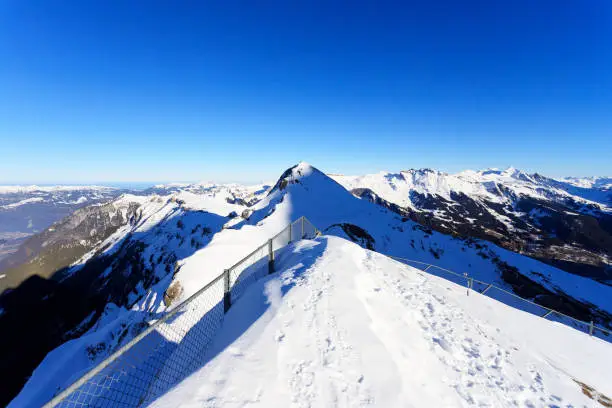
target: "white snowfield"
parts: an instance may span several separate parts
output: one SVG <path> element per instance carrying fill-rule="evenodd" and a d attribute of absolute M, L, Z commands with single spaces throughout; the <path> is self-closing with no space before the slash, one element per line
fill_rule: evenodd
<path fill-rule="evenodd" d="M 325 236 L 314 241 L 301 241 L 283 250 L 277 261 L 279 272 L 255 283 L 231 308 L 200 369 L 155 402 L 154 407 L 227 407 L 250 406 L 275 407 L 452 407 L 475 406 L 500 407 L 588 407 L 600 405 L 582 392 L 580 382 L 607 396 L 612 395 L 612 345 L 562 325 L 525 313 L 473 292 L 468 297 L 464 287 L 424 273 L 337 237 Z"/>

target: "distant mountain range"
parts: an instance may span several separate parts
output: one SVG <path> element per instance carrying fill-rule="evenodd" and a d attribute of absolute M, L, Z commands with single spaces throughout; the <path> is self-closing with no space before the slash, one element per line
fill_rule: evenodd
<path fill-rule="evenodd" d="M 612 228 L 610 186 L 604 179 L 556 180 L 511 169 L 447 174 L 427 169 L 359 176 L 326 175 L 305 162 L 284 171 L 274 186 L 215 185 L 207 183 L 162 185 L 135 193 L 112 189 L 71 190 L 62 188 L 47 192 L 11 192 L 1 202 L 7 213 L 23 206 L 23 211 L 46 211 L 47 227 L 36 233 L 32 229 L 16 251 L 4 258 L 0 286 L 0 331 L 12 335 L 0 337 L 0 370 L 11 373 L 1 403 L 8 403 L 26 383 L 26 387 L 12 406 L 39 405 L 134 336 L 156 316 L 197 291 L 218 274 L 303 214 L 325 234 L 347 238 L 370 250 L 435 264 L 487 281 L 582 320 L 612 327 L 611 274 Z M 63 218 L 50 211 L 56 204 L 76 206 Z"/>
<path fill-rule="evenodd" d="M 36 233 L 43 231 L 55 222 L 71 214 L 77 209 L 88 205 L 110 201 L 120 195 L 124 191 L 115 188 L 96 186 L 0 186 L 0 272 L 10 264 L 2 261 L 16 251 L 21 243 L 28 237 Z"/>
<path fill-rule="evenodd" d="M 510 250 L 528 255 L 570 272 L 593 278 L 608 284 L 612 282 L 612 187 L 609 178 L 566 179 L 558 180 L 535 174 L 528 174 L 513 168 L 502 170 L 467 171 L 456 174 L 448 174 L 429 169 L 411 170 L 394 173 L 383 172 L 364 176 L 352 176 L 334 175 L 334 179 L 358 196 L 384 206 L 397 213 L 444 233 L 485 239 Z"/>

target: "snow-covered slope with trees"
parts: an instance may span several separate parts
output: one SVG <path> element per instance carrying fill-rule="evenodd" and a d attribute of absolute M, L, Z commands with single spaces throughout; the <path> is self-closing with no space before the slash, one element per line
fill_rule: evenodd
<path fill-rule="evenodd" d="M 241 406 L 277 407 L 302 406 L 339 407 L 448 407 L 471 406 L 507 407 L 598 406 L 583 390 L 592 389 L 591 395 L 603 403 L 612 393 L 612 345 L 567 327 L 530 315 L 478 294 L 467 296 L 464 287 L 421 272 L 337 237 L 325 236 L 315 241 L 301 241 L 283 251 L 279 257 L 279 272 L 252 285 L 226 315 L 223 325 L 203 359 L 201 368 L 153 404 L 158 408 Z"/>

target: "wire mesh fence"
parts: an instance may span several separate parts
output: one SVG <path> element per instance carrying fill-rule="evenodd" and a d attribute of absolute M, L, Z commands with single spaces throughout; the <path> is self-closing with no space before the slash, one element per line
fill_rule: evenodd
<path fill-rule="evenodd" d="M 157 320 L 144 323 L 138 334 L 102 362 L 47 403 L 44 407 L 139 407 L 148 405 L 205 364 L 206 355 L 213 338 L 221 326 L 226 312 L 234 302 L 238 300 L 249 286 L 274 270 L 276 252 L 293 241 L 319 236 L 320 232 L 309 220 L 302 216 L 234 265 L 227 269 L 193 295 Z M 542 317 L 571 326 L 577 329 L 611 341 L 612 333 L 594 324 L 578 320 L 520 297 L 515 294 L 486 282 L 476 280 L 465 274 L 461 274 L 423 262 L 393 257 L 402 262 L 467 287 L 466 292 L 476 291 L 512 306 Z"/>
<path fill-rule="evenodd" d="M 545 306 L 540 305 L 533 301 L 521 297 L 516 294 L 487 282 L 481 281 L 473 278 L 466 274 L 462 274 L 434 265 L 419 261 L 396 257 L 390 257 L 392 258 L 426 272 L 464 286 L 465 284 L 467 296 L 472 291 L 480 293 L 510 306 L 544 318 L 553 321 L 564 324 L 586 333 L 612 342 L 612 331 L 595 325 L 594 322 L 587 322 L 577 319 Z"/>
<path fill-rule="evenodd" d="M 303 216 L 289 225 L 274 237 L 218 276 L 193 295 L 156 321 L 142 324 L 141 332 L 102 362 L 47 403 L 44 407 L 133 407 L 146 406 L 205 364 L 206 353 L 214 336 L 222 324 L 224 316 L 231 304 L 237 300 L 252 283 L 274 271 L 274 253 L 293 241 L 319 236 L 319 231 Z"/>

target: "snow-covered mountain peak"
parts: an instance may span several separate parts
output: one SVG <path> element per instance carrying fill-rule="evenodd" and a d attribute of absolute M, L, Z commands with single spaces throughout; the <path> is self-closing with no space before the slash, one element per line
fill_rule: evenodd
<path fill-rule="evenodd" d="M 556 179 L 557 181 L 567 183 L 572 185 L 576 187 L 585 188 L 593 188 L 608 189 L 612 190 L 612 177 L 600 176 L 593 177 L 569 177 L 558 179 Z"/>
<path fill-rule="evenodd" d="M 292 171 L 290 175 L 294 180 L 304 179 L 310 176 L 314 173 L 323 174 L 321 172 L 310 164 L 304 161 L 301 161 L 296 165 L 287 170 L 285 173 L 288 171 Z"/>
<path fill-rule="evenodd" d="M 429 169 L 412 169 L 395 173 L 384 172 L 359 176 L 333 175 L 333 178 L 348 189 L 369 188 L 387 200 L 404 207 L 413 208 L 418 205 L 411 198 L 415 193 L 424 196 L 438 196 L 448 201 L 453 201 L 457 195 L 464 195 L 499 203 L 507 202 L 515 197 L 525 196 L 540 200 L 551 200 L 564 203 L 572 199 L 579 205 L 600 207 L 604 209 L 612 203 L 611 193 L 605 190 L 579 188 L 567 182 L 561 182 L 535 173 L 531 174 L 513 167 L 509 167 L 503 170 L 492 168 L 477 171 L 467 170 L 454 174 L 449 174 Z M 586 181 L 575 182 L 584 185 Z M 597 181 L 601 184 L 606 181 Z"/>
<path fill-rule="evenodd" d="M 288 186 L 294 184 L 300 184 L 307 185 L 316 184 L 319 180 L 329 179 L 329 177 L 319 170 L 314 167 L 310 164 L 303 161 L 284 171 L 276 183 L 274 187 L 270 190 L 270 194 L 283 190 Z"/>
<path fill-rule="evenodd" d="M 424 175 L 430 173 L 436 173 L 445 174 L 442 172 L 438 171 L 434 169 L 426 168 L 415 169 L 412 168 L 407 170 L 402 170 L 401 169 L 400 174 L 422 175 Z M 390 173 L 388 172 L 383 172 L 386 173 Z"/>
<path fill-rule="evenodd" d="M 453 175 L 429 169 L 412 169 L 398 173 L 379 173 L 361 176 L 333 176 L 334 179 L 349 190 L 361 188 L 367 188 L 375 192 L 387 200 L 403 207 L 414 208 L 417 204 L 412 201 L 418 198 L 414 194 L 421 196 L 438 196 L 450 201 L 455 193 L 461 193 L 480 196 L 489 195 L 485 186 L 478 182 L 478 173 L 466 173 L 462 175 Z"/>
<path fill-rule="evenodd" d="M 510 166 L 505 169 L 491 168 L 479 171 L 472 171 L 470 170 L 458 173 L 458 176 L 466 176 L 474 179 L 485 180 L 489 181 L 494 180 L 501 181 L 515 180 L 527 182 L 534 182 L 533 175 L 516 168 L 514 166 Z"/>

